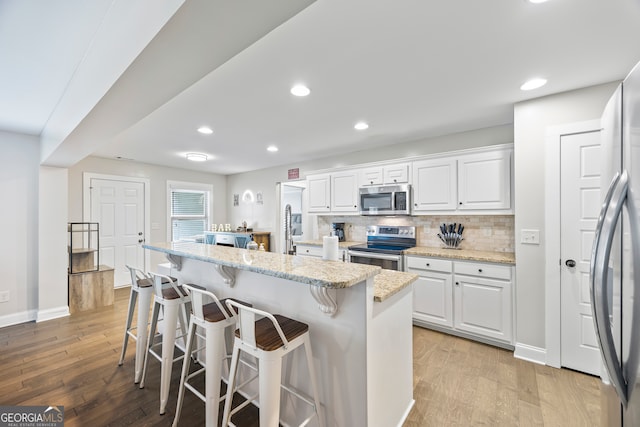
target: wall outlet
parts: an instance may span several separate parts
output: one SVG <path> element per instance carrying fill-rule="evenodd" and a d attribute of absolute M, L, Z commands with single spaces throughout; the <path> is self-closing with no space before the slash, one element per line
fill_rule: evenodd
<path fill-rule="evenodd" d="M 9 302 L 10 298 L 10 294 L 9 291 L 0 291 L 0 303 L 5 302 Z"/>
<path fill-rule="evenodd" d="M 540 243 L 540 234 L 539 230 L 531 229 L 522 229 L 521 232 L 521 243 L 524 244 L 530 244 L 539 245 Z"/>

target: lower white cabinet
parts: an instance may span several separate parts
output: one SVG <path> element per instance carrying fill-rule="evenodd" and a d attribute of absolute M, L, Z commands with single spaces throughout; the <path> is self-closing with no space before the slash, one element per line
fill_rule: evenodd
<path fill-rule="evenodd" d="M 322 246 L 312 245 L 302 245 L 296 244 L 296 255 L 301 256 L 313 257 L 318 258 L 322 258 L 323 254 L 323 250 Z M 348 249 L 338 248 L 338 260 L 348 262 L 349 260 Z"/>
<path fill-rule="evenodd" d="M 412 256 L 406 256 L 407 271 L 421 276 L 414 284 L 414 308 L 413 319 L 416 324 L 492 343 L 509 345 L 513 344 L 513 267 L 508 265 Z"/>

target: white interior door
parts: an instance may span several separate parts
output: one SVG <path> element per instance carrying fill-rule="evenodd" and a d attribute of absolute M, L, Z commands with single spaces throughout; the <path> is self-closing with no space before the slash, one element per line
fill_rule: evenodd
<path fill-rule="evenodd" d="M 596 375 L 600 375 L 601 358 L 596 339 L 591 309 L 589 286 L 589 264 L 595 228 L 600 209 L 600 187 L 601 163 L 600 132 L 588 132 L 561 136 L 561 165 L 561 238 L 560 242 L 561 268 L 561 366 Z"/>
<path fill-rule="evenodd" d="M 129 285 L 131 280 L 126 265 L 132 265 L 146 272 L 144 250 L 140 244 L 144 241 L 145 226 L 144 222 L 145 184 L 137 182 L 92 178 L 90 182 L 90 210 L 91 222 L 98 222 L 100 227 L 100 263 L 106 265 L 114 267 L 114 287 Z"/>

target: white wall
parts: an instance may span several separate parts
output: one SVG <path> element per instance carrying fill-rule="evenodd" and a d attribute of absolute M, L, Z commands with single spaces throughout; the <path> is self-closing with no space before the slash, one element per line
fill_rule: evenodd
<path fill-rule="evenodd" d="M 140 178 L 146 178 L 150 180 L 150 224 L 157 224 L 157 228 L 151 227 L 151 235 L 146 237 L 148 242 L 163 242 L 167 240 L 167 180 L 209 184 L 213 186 L 213 202 L 212 223 L 227 223 L 227 206 L 229 202 L 226 191 L 227 181 L 225 176 L 216 174 L 199 172 L 153 165 L 138 162 L 114 160 L 95 157 L 88 157 L 69 168 L 69 214 L 68 221 L 83 221 L 82 203 L 83 191 L 82 176 L 84 172 L 112 175 L 128 176 Z M 166 262 L 165 258 L 155 251 L 151 251 L 151 268 L 161 262 Z"/>
<path fill-rule="evenodd" d="M 228 176 L 227 191 L 229 201 L 227 215 L 227 219 L 234 227 L 241 224 L 244 219 L 256 229 L 274 232 L 275 228 L 277 201 L 275 186 L 276 182 L 286 182 L 288 168 L 299 168 L 301 179 L 310 171 L 357 164 L 458 150 L 513 142 L 513 127 L 509 125 L 499 126 L 426 139 L 417 141 L 380 147 L 357 152 L 336 154 L 335 156 L 299 163 Z M 239 207 L 234 207 L 232 202 L 234 194 L 242 195 L 246 189 L 263 193 L 264 205 L 245 204 L 240 201 Z"/>
<path fill-rule="evenodd" d="M 600 118 L 605 105 L 618 83 L 611 83 L 522 102 L 515 105 L 514 112 L 515 201 L 516 273 L 517 288 L 516 299 L 517 318 L 516 333 L 516 343 L 542 350 L 546 349 L 544 324 L 545 314 L 544 302 L 545 276 L 545 242 L 541 241 L 541 245 L 527 245 L 519 244 L 521 229 L 538 229 L 543 237 L 545 229 L 544 216 L 544 206 L 545 136 L 548 127 Z"/>
<path fill-rule="evenodd" d="M 0 326 L 23 322 L 34 319 L 38 301 L 38 191 L 39 169 L 39 141 L 37 137 L 0 131 L 0 150 L 4 162 L 0 170 L 0 197 L 4 202 L 0 214 L 0 222 L 3 226 L 0 248 L 0 291 L 9 291 L 10 302 L 0 303 Z"/>
<path fill-rule="evenodd" d="M 39 255 L 38 278 L 38 309 L 36 317 L 37 321 L 43 321 L 69 314 L 68 303 L 68 285 L 67 276 L 68 254 L 67 248 L 68 242 L 67 226 L 68 208 L 68 169 L 41 166 L 39 177 L 39 190 L 38 251 Z"/>

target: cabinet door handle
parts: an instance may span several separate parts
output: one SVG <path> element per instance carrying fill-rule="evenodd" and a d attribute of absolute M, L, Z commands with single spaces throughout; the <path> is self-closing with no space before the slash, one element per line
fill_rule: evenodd
<path fill-rule="evenodd" d="M 482 273 L 483 270 L 482 269 L 478 269 L 478 272 L 481 273 Z"/>
<path fill-rule="evenodd" d="M 459 286 L 459 282 L 456 281 L 455 284 L 457 286 Z"/>
<path fill-rule="evenodd" d="M 426 266 L 429 267 L 430 267 L 430 263 L 426 263 Z"/>
<path fill-rule="evenodd" d="M 418 207 L 418 204 L 416 203 L 413 204 L 415 205 L 413 206 Z"/>
<path fill-rule="evenodd" d="M 370 184 L 373 184 L 373 181 L 370 181 Z"/>
<path fill-rule="evenodd" d="M 459 202 L 459 205 L 462 205 L 463 203 L 464 202 Z"/>

